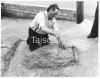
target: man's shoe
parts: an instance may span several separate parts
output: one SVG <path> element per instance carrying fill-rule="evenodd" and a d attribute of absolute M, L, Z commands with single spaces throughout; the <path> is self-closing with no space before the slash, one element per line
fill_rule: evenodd
<path fill-rule="evenodd" d="M 95 38 L 99 36 L 96 35 L 88 35 L 87 38 Z"/>

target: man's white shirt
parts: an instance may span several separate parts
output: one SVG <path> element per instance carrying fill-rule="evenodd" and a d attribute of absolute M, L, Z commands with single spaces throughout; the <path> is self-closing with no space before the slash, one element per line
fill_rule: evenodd
<path fill-rule="evenodd" d="M 41 34 L 47 34 L 45 32 L 40 29 L 40 28 L 44 27 L 46 27 L 53 30 L 53 31 L 58 33 L 58 28 L 56 19 L 54 17 L 52 20 L 48 20 L 48 18 L 47 11 L 44 11 L 37 13 L 32 22 L 30 25 L 30 26 L 34 31 L 38 26 L 39 28 L 39 30 L 38 28 L 36 32 L 40 33 Z"/>

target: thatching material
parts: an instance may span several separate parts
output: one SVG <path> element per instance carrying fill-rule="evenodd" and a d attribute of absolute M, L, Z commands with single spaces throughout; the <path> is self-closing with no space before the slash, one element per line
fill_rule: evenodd
<path fill-rule="evenodd" d="M 4 41 L 3 42 L 1 47 L 2 51 L 1 50 L 2 54 L 1 56 L 2 64 L 1 62 L 2 66 L 1 71 L 1 75 L 5 74 L 4 73 L 9 67 L 10 62 L 14 56 L 16 50 L 22 40 L 18 38 L 15 36 L 10 36 L 12 37 L 8 38 Z M 8 49 L 5 49 L 6 48 Z"/>
<path fill-rule="evenodd" d="M 75 53 L 78 52 L 76 48 L 74 47 L 74 49 L 73 48 L 73 47 L 69 47 L 67 46 L 66 50 L 65 50 L 60 49 L 59 53 L 60 52 L 58 56 L 57 57 L 58 51 L 58 45 L 56 44 L 50 44 L 52 45 L 45 46 L 32 52 L 31 52 L 30 56 L 27 51 L 27 53 L 22 61 L 22 64 L 25 68 L 30 69 L 35 69 L 33 68 L 37 69 L 42 68 L 42 69 L 47 68 L 57 69 L 65 66 L 72 61 L 75 60 L 75 56 L 74 53 Z M 73 49 L 74 50 L 75 50 L 74 52 L 73 54 Z"/>

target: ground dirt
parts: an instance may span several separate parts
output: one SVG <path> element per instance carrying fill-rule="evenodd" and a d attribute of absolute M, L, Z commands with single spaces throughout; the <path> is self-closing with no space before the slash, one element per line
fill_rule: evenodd
<path fill-rule="evenodd" d="M 79 62 L 75 63 L 68 63 L 70 60 L 70 59 L 65 61 L 64 64 L 66 63 L 68 64 L 64 66 L 62 65 L 64 60 L 59 61 L 60 63 L 61 61 L 60 66 L 62 67 L 54 69 L 50 68 L 46 68 L 45 65 L 48 66 L 46 65 L 50 64 L 51 60 L 43 58 L 47 56 L 49 57 L 49 55 L 54 57 L 52 58 L 55 63 L 54 59 L 58 51 L 56 42 L 57 42 L 55 38 L 52 36 L 50 36 L 50 39 L 53 43 L 49 46 L 42 48 L 39 49 L 33 52 L 30 51 L 27 44 L 25 40 L 27 39 L 28 35 L 28 29 L 29 25 L 32 20 L 30 19 L 17 19 L 4 17 L 4 18 L 1 19 L 1 49 L 2 69 L 2 76 L 6 77 L 11 76 L 20 77 L 24 76 L 39 77 L 80 77 L 93 76 L 97 76 L 98 55 L 98 38 L 92 39 L 87 39 L 87 36 L 90 32 L 93 22 L 93 20 L 90 20 L 86 18 L 81 24 L 77 24 L 74 22 L 70 21 L 58 20 L 58 27 L 61 34 L 62 40 L 65 45 L 66 46 L 70 46 L 74 45 L 79 50 L 75 52 L 79 55 L 77 57 L 79 60 Z M 37 62 L 39 58 L 39 63 L 40 61 L 40 60 L 47 62 L 47 60 L 49 60 L 50 61 L 48 64 L 46 63 L 42 63 L 42 66 L 36 67 L 34 65 L 36 59 Z M 58 55 L 61 57 L 67 57 L 69 56 L 71 58 L 72 61 L 73 57 L 71 54 L 66 53 L 66 51 L 60 51 L 62 52 Z M 37 59 L 33 56 L 37 56 L 38 59 Z M 7 58 L 5 60 L 5 56 L 9 58 Z M 56 65 L 57 66 L 58 66 L 57 64 L 59 64 L 58 61 Z M 12 51 L 14 52 L 10 53 L 8 53 Z M 16 50 L 11 50 L 11 49 L 15 49 Z M 54 66 L 55 64 L 51 65 Z M 41 57 L 40 55 L 41 53 Z M 6 64 L 7 63 L 9 64 Z"/>

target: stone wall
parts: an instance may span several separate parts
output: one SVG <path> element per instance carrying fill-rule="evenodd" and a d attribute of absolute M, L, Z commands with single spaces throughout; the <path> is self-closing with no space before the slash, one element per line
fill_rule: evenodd
<path fill-rule="evenodd" d="M 33 19 L 36 14 L 37 13 L 41 11 L 47 10 L 46 9 L 46 7 L 39 7 L 35 6 L 21 5 L 16 4 L 2 3 L 3 9 L 3 16 L 11 17 L 20 18 Z M 59 15 L 55 18 L 59 19 L 64 20 L 76 21 L 76 11 L 74 10 L 69 10 L 61 9 Z"/>

